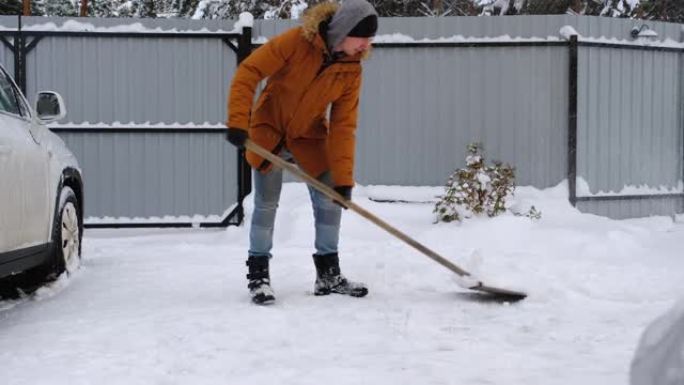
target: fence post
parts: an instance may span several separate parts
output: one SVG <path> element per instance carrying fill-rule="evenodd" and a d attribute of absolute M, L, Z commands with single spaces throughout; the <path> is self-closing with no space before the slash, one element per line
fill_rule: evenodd
<path fill-rule="evenodd" d="M 684 104 L 684 59 L 684 51 L 680 51 L 679 56 L 679 66 L 680 70 L 678 71 L 679 77 L 679 84 L 678 101 L 680 120 L 679 127 L 680 127 L 682 146 L 681 148 L 682 152 L 681 156 L 682 160 L 682 179 L 684 182 Z M 680 29 L 680 42 L 684 43 L 684 25 Z M 681 212 L 684 212 L 684 198 L 682 202 Z"/>
<path fill-rule="evenodd" d="M 578 35 L 571 35 L 569 42 L 569 99 L 568 122 L 568 148 L 567 171 L 569 195 L 569 200 L 572 206 L 576 206 L 577 198 L 576 184 L 577 170 L 577 127 L 578 93 Z"/>
<path fill-rule="evenodd" d="M 14 39 L 14 78 L 24 95 L 26 95 L 26 57 L 25 59 L 26 51 L 25 39 L 22 30 L 22 15 L 18 14 L 18 27 Z"/>
<path fill-rule="evenodd" d="M 237 172 L 238 178 L 238 200 L 237 223 L 238 225 L 242 223 L 244 219 L 244 214 L 243 201 L 245 197 L 251 193 L 251 169 L 245 158 L 245 150 L 243 149 L 238 150 L 238 168 Z M 238 67 L 242 61 L 250 55 L 251 51 L 252 29 L 253 28 L 245 26 L 242 30 L 238 43 L 237 60 Z"/>

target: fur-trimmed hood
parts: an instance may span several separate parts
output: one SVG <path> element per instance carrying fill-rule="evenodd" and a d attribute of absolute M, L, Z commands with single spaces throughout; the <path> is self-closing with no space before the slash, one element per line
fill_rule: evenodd
<path fill-rule="evenodd" d="M 305 11 L 302 24 L 302 34 L 307 40 L 313 42 L 319 32 L 319 27 L 322 22 L 332 17 L 339 7 L 339 4 L 331 1 L 327 2 L 321 3 Z"/>

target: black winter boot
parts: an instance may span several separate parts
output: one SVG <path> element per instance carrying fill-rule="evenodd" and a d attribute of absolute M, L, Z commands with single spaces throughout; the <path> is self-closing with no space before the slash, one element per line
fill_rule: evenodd
<path fill-rule="evenodd" d="M 273 303 L 275 300 L 274 293 L 270 285 L 269 264 L 269 256 L 250 256 L 246 262 L 249 272 L 246 277 L 249 281 L 248 286 L 253 303 L 261 305 L 265 305 Z"/>
<path fill-rule="evenodd" d="M 331 293 L 335 293 L 348 295 L 356 297 L 362 297 L 368 294 L 368 290 L 363 283 L 352 282 L 347 280 L 340 272 L 338 252 L 322 255 L 313 254 L 313 257 L 316 268 L 317 274 L 314 293 L 316 295 L 327 295 Z"/>

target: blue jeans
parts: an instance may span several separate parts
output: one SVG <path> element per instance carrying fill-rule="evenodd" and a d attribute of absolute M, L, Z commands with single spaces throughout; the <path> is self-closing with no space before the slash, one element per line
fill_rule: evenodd
<path fill-rule="evenodd" d="M 250 237 L 249 256 L 265 256 L 272 257 L 271 251 L 273 243 L 273 235 L 275 218 L 282 186 L 283 170 L 275 168 L 266 174 L 253 170 L 254 192 L 254 210 L 250 230 Z M 339 234 L 341 217 L 341 207 L 327 197 L 310 186 L 308 187 L 314 214 L 315 226 L 315 249 L 317 254 L 337 253 L 338 249 Z M 328 171 L 317 179 L 332 187 L 332 178 Z"/>

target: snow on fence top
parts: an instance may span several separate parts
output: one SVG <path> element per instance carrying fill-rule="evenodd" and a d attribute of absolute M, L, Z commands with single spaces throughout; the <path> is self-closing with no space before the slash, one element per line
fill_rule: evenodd
<path fill-rule="evenodd" d="M 519 37 L 512 37 L 509 35 L 504 35 L 493 37 L 468 37 L 461 35 L 455 35 L 450 37 L 428 38 L 423 38 L 419 39 L 400 33 L 393 33 L 391 34 L 384 34 L 378 35 L 373 38 L 373 43 L 459 43 L 471 43 L 494 42 L 537 42 L 560 41 L 560 37 L 549 36 L 545 38 L 541 38 L 533 37 L 529 38 Z"/>
<path fill-rule="evenodd" d="M 620 191 L 606 191 L 600 190 L 596 193 L 592 193 L 589 183 L 583 177 L 577 177 L 577 195 L 580 197 L 597 197 L 614 196 L 637 195 L 663 195 L 684 193 L 684 181 L 679 181 L 677 186 L 665 186 L 663 185 L 656 187 L 649 186 L 645 184 L 641 185 L 624 185 Z"/>
<path fill-rule="evenodd" d="M 610 38 L 607 38 L 603 36 L 598 38 L 590 37 L 585 37 L 581 35 L 570 25 L 566 25 L 561 28 L 559 32 L 563 39 L 570 40 L 571 36 L 576 35 L 579 42 L 606 44 L 613 44 L 629 46 L 661 47 L 664 48 L 675 48 L 684 49 L 684 42 L 679 42 L 669 38 L 662 40 L 652 40 L 644 39 L 644 37 L 655 38 L 659 35 L 656 32 L 650 29 L 640 33 L 640 37 L 634 40 L 620 39 L 614 37 Z"/>
<path fill-rule="evenodd" d="M 513 37 L 509 35 L 504 35 L 493 37 L 474 37 L 470 36 L 456 35 L 449 37 L 427 38 L 415 38 L 398 32 L 389 34 L 384 34 L 376 35 L 373 39 L 373 44 L 400 44 L 404 43 L 417 44 L 462 43 L 468 44 L 487 43 L 533 43 L 556 42 L 566 41 L 570 39 L 570 36 L 576 34 L 579 42 L 618 45 L 641 47 L 650 47 L 684 49 L 684 42 L 678 42 L 669 38 L 658 41 L 652 41 L 643 39 L 633 40 L 601 37 L 597 38 L 585 37 L 578 34 L 571 26 L 566 26 L 559 32 L 559 36 L 535 37 Z M 255 44 L 265 44 L 269 39 L 264 36 L 255 36 L 252 41 Z"/>
<path fill-rule="evenodd" d="M 507 34 L 489 37 L 476 37 L 459 34 L 454 35 L 428 38 L 411 36 L 400 32 L 395 32 L 377 35 L 374 39 L 374 43 L 383 44 L 396 44 L 406 43 L 417 44 L 462 43 L 514 43 L 557 42 L 569 40 L 572 35 L 577 35 L 580 43 L 587 43 L 664 48 L 684 49 L 684 42 L 680 42 L 668 37 L 658 40 L 654 31 L 650 37 L 645 37 L 648 31 L 640 33 L 642 37 L 636 39 L 600 36 L 601 37 L 589 37 L 581 35 L 572 25 L 564 25 L 555 36 L 529 37 L 511 36 Z M 231 23 L 231 21 L 215 22 L 211 25 L 219 28 L 209 28 L 205 25 L 201 28 L 192 28 L 190 24 L 184 23 L 185 28 L 173 27 L 169 20 L 165 20 L 163 26 L 150 26 L 148 20 L 125 24 L 98 26 L 92 23 L 71 19 L 66 19 L 61 22 L 57 21 L 39 22 L 43 18 L 37 17 L 26 18 L 30 21 L 21 29 L 28 32 L 78 32 L 115 33 L 192 34 L 240 34 L 245 26 L 254 28 L 255 19 L 249 12 L 240 14 L 238 21 L 233 21 L 233 28 L 229 30 L 219 26 Z M 0 25 L 0 31 L 16 31 L 15 18 L 0 18 L 0 23 L 4 21 L 6 25 Z M 263 44 L 269 40 L 265 36 L 254 36 L 252 41 L 256 44 Z M 684 35 L 684 26 L 681 31 Z"/>
<path fill-rule="evenodd" d="M 632 40 L 602 37 L 598 38 L 580 37 L 577 38 L 579 42 L 591 43 L 606 44 L 640 47 L 670 48 L 679 49 L 684 50 L 684 42 L 678 42 L 672 39 L 668 38 L 658 41 L 651 41 L 642 39 Z"/>
<path fill-rule="evenodd" d="M 151 28 L 143 26 L 141 23 L 136 23 L 104 27 L 96 27 L 90 23 L 69 20 L 60 25 L 51 22 L 29 25 L 22 28 L 22 31 L 29 32 L 89 32 L 112 33 L 166 33 L 170 34 L 181 33 L 200 33 L 204 34 L 211 33 L 221 34 L 240 33 L 235 29 L 230 31 L 222 30 L 209 30 L 205 28 L 197 30 L 180 30 L 175 28 L 167 29 L 162 29 L 161 27 Z M 14 32 L 15 28 L 10 29 L 0 26 L 0 30 L 10 30 Z"/>
<path fill-rule="evenodd" d="M 614 38 L 601 37 L 597 38 L 589 37 L 582 37 L 572 26 L 564 26 L 559 32 L 559 36 L 548 36 L 544 38 L 536 37 L 522 38 L 524 37 L 512 37 L 509 35 L 505 35 L 494 37 L 468 37 L 460 35 L 456 35 L 449 37 L 442 37 L 430 39 L 426 38 L 419 39 L 400 33 L 387 34 L 377 35 L 373 40 L 374 43 L 384 44 L 385 43 L 415 43 L 419 44 L 450 43 L 513 43 L 527 42 L 531 43 L 538 42 L 555 42 L 569 40 L 572 35 L 578 35 L 578 42 L 618 45 L 640 47 L 650 47 L 667 48 L 684 49 L 684 42 L 678 42 L 669 38 L 658 41 L 654 41 L 642 39 L 631 40 Z M 264 39 L 259 39 L 263 42 Z"/>
<path fill-rule="evenodd" d="M 77 123 L 70 122 L 66 123 L 54 123 L 50 124 L 50 128 L 57 129 L 74 129 L 87 131 L 88 130 L 95 130 L 104 128 L 111 129 L 140 129 L 144 130 L 157 129 L 161 130 L 182 129 L 204 129 L 208 128 L 217 129 L 224 129 L 226 128 L 225 124 L 221 123 L 203 122 L 205 123 L 178 123 L 180 122 L 166 123 L 162 122 L 154 123 L 148 121 L 144 122 L 132 122 L 124 123 L 117 121 L 110 123 L 99 122 L 93 123 L 86 121 L 85 122 Z"/>
<path fill-rule="evenodd" d="M 242 32 L 243 28 L 246 27 L 253 27 L 254 23 L 254 18 L 252 14 L 248 12 L 244 12 L 239 15 L 239 19 L 235 24 L 233 29 L 239 31 L 237 32 Z"/>
<path fill-rule="evenodd" d="M 575 35 L 579 36 L 579 34 L 575 29 L 575 28 L 569 25 L 566 25 L 561 28 L 559 32 L 562 37 L 567 40 L 570 40 L 571 36 Z"/>

